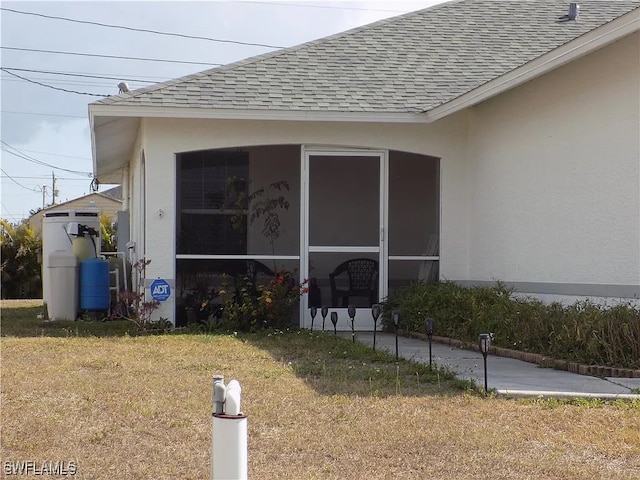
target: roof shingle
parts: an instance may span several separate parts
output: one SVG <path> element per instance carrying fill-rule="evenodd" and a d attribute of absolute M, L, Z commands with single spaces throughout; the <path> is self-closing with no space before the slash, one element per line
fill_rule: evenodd
<path fill-rule="evenodd" d="M 407 113 L 427 111 L 462 95 L 543 55 L 639 7 L 640 0 L 587 0 L 580 2 L 580 15 L 577 21 L 565 21 L 570 2 L 554 0 L 497 1 L 493 0 L 463 0 L 446 3 L 382 21 L 298 46 L 263 55 L 124 94 L 116 95 L 100 100 L 96 104 L 150 107 L 154 106 L 252 110 Z"/>

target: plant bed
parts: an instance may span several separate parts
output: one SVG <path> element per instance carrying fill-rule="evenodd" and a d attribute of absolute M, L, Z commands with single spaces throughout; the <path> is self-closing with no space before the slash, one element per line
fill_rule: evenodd
<path fill-rule="evenodd" d="M 625 378 L 640 378 L 640 369 L 618 368 L 596 365 L 588 365 L 576 362 L 570 362 L 563 359 L 556 359 L 533 353 L 520 351 L 501 347 L 492 346 L 490 349 L 490 354 L 497 356 L 515 359 L 536 364 L 544 368 L 553 368 L 559 370 L 565 370 L 574 373 L 602 377 Z M 478 345 L 462 342 L 461 340 L 434 335 L 431 339 L 435 342 L 478 352 L 479 350 Z M 428 341 L 428 335 L 417 332 L 400 331 L 401 334 L 411 338 L 416 338 L 424 341 Z"/>
<path fill-rule="evenodd" d="M 514 292 L 498 282 L 495 286 L 465 288 L 450 282 L 430 284 L 416 282 L 391 293 L 384 303 L 383 326 L 389 331 L 394 331 L 390 315 L 392 311 L 398 309 L 402 311 L 402 328 L 408 332 L 424 332 L 424 319 L 429 316 L 435 320 L 437 335 L 448 338 L 442 342 L 454 345 L 475 344 L 480 333 L 493 332 L 493 347 L 518 351 L 517 358 L 555 368 L 564 368 L 564 362 L 632 370 L 623 374 L 632 376 L 640 367 L 640 307 L 631 303 L 607 306 L 584 301 L 567 306 L 558 303 L 544 304 L 536 299 L 517 297 Z"/>

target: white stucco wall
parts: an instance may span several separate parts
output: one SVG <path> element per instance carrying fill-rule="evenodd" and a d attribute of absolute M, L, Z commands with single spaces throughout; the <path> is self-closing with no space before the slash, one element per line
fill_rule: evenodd
<path fill-rule="evenodd" d="M 142 142 L 146 158 L 147 211 L 146 220 L 146 258 L 153 260 L 147 269 L 147 279 L 160 277 L 171 281 L 175 280 L 175 153 L 217 148 L 257 145 L 296 145 L 305 144 L 347 146 L 390 149 L 440 157 L 442 181 L 452 185 L 451 189 L 442 189 L 441 200 L 442 217 L 441 226 L 441 272 L 448 277 L 464 277 L 467 271 L 468 245 L 467 212 L 468 198 L 466 157 L 466 147 L 460 132 L 466 132 L 466 113 L 450 117 L 434 124 L 340 124 L 324 122 L 277 122 L 168 119 L 145 119 Z M 159 316 L 173 318 L 173 299 L 169 299 L 158 312 Z M 136 181 L 133 177 L 132 185 L 135 189 Z"/>
<path fill-rule="evenodd" d="M 639 285 L 640 273 L 640 68 L 639 37 L 637 33 L 476 107 L 470 113 L 469 146 L 469 164 L 471 179 L 469 280 L 611 285 Z"/>
<path fill-rule="evenodd" d="M 137 150 L 131 162 L 131 209 L 141 208 L 140 160 L 142 148 L 145 155 L 146 213 L 146 251 L 138 248 L 151 261 L 146 277 L 175 280 L 175 154 L 188 151 L 257 145 L 325 145 L 396 150 L 440 158 L 440 278 L 453 280 L 527 282 L 531 285 L 551 285 L 550 290 L 537 293 L 563 293 L 559 285 L 639 286 L 640 272 L 640 98 L 639 35 L 634 35 L 468 110 L 429 124 L 399 124 L 166 119 L 144 119 Z M 143 215 L 132 211 L 132 240 L 141 241 Z M 173 297 L 157 312 L 162 317 L 173 318 Z"/>

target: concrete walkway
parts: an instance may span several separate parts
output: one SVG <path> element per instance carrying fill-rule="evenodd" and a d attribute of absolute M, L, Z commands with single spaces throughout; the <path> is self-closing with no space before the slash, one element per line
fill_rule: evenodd
<path fill-rule="evenodd" d="M 496 390 L 498 394 L 513 397 L 593 398 L 608 399 L 640 399 L 640 378 L 600 378 L 547 368 L 541 368 L 534 364 L 514 359 L 489 355 L 487 360 L 488 388 Z M 483 358 L 480 353 L 433 342 L 432 347 L 432 357 L 434 366 L 443 367 L 455 372 L 458 378 L 471 380 L 479 386 L 484 388 L 484 375 Z M 399 355 L 404 358 L 423 363 L 429 364 L 429 343 L 418 339 L 398 337 Z M 376 337 L 376 349 L 385 349 L 395 355 L 395 335 L 377 332 Z M 373 345 L 373 332 L 357 332 L 356 339 L 368 345 Z M 351 338 L 351 332 L 340 332 L 342 336 Z"/>

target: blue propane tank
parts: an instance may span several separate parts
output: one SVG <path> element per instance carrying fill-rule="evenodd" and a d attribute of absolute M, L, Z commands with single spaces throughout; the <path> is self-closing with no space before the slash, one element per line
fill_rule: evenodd
<path fill-rule="evenodd" d="M 93 311 L 108 310 L 110 302 L 109 267 L 108 261 L 96 258 L 91 259 L 80 262 L 80 309 L 83 310 Z"/>

